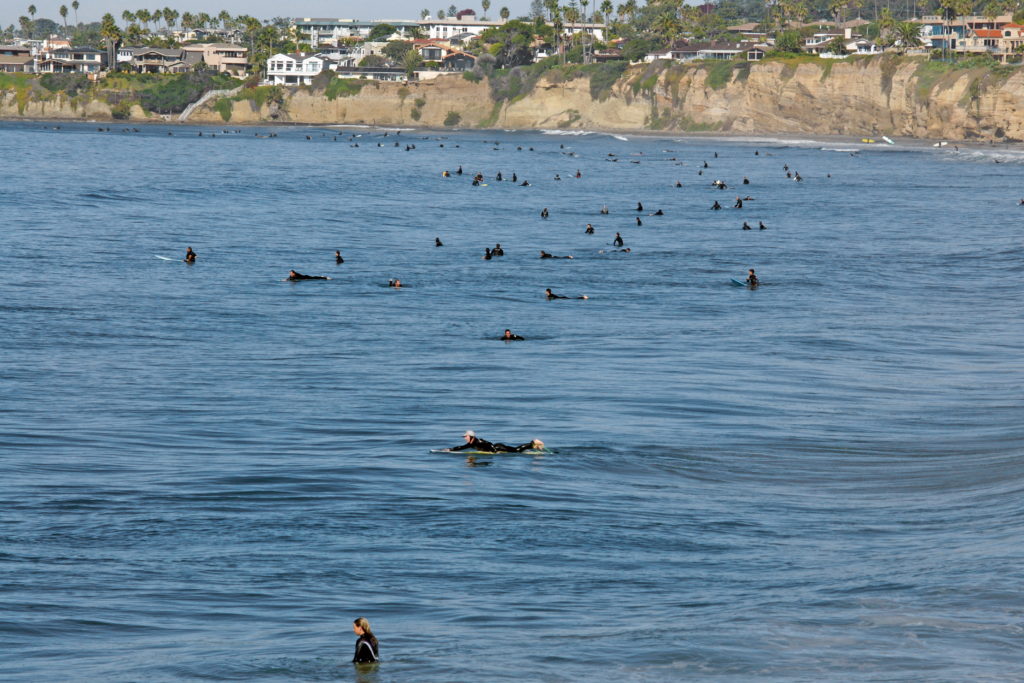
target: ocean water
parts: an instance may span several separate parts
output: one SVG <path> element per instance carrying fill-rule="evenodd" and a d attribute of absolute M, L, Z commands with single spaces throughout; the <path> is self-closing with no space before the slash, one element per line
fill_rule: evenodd
<path fill-rule="evenodd" d="M 2 123 L 0 322 L 0 677 L 6 680 L 676 681 L 680 680 L 935 681 L 1024 680 L 1024 323 L 1024 188 L 1024 157 L 1019 150 L 987 147 L 873 146 L 826 140 L 730 140 L 558 134 L 310 128 L 143 127 Z M 465 428 L 506 444 L 542 438 L 551 453 L 471 457 L 429 451 L 459 444 Z M 382 663 L 358 671 L 351 663 L 356 616 L 367 616 L 381 642 Z M 731 285 L 755 267 L 764 285 L 754 291 Z M 742 209 L 708 210 L 716 199 L 729 208 L 737 195 L 752 196 Z M 284 282 L 290 268 L 330 281 Z M 485 262 L 482 250 L 498 241 L 507 255 Z M 546 301 L 544 288 L 588 299 Z M 617 230 L 632 252 L 608 252 Z M 506 327 L 527 338 L 513 344 L 497 340 Z M 180 262 L 187 245 L 199 254 L 195 266 Z M 495 182 L 497 171 L 532 183 Z M 539 249 L 575 259 L 539 260 Z"/>

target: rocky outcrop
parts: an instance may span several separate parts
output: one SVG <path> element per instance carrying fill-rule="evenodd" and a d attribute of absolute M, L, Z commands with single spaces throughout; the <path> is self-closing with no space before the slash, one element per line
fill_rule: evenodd
<path fill-rule="evenodd" d="M 552 70 L 510 99 L 495 100 L 488 80 L 475 82 L 458 75 L 443 76 L 433 81 L 406 84 L 361 81 L 342 87 L 261 88 L 211 100 L 195 108 L 189 121 L 210 124 L 283 122 L 325 124 L 536 129 L 553 128 L 634 131 L 712 132 L 747 134 L 795 134 L 880 135 L 955 139 L 1024 140 L 1024 70 L 1005 67 L 956 68 L 947 64 L 887 55 L 838 61 L 798 58 L 759 62 L 688 65 L 661 63 L 631 67 L 608 90 L 594 92 L 586 72 L 578 69 Z M 97 118 L 109 116 L 109 105 L 77 102 L 73 112 L 68 102 L 26 102 L 14 92 L 0 93 L 0 116 L 34 118 Z M 132 110 L 132 117 L 144 117 L 144 112 Z"/>

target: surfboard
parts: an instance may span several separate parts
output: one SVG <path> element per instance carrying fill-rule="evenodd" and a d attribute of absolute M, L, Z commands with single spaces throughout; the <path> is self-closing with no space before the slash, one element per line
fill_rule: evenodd
<path fill-rule="evenodd" d="M 730 280 L 732 285 L 743 287 L 748 287 L 747 283 L 736 280 L 731 278 Z"/>
<path fill-rule="evenodd" d="M 536 455 L 552 453 L 552 451 L 546 449 L 542 450 L 531 449 L 519 452 L 496 452 L 473 451 L 468 450 L 456 451 L 449 449 L 431 449 L 430 452 L 434 454 L 443 453 L 464 455 L 505 455 L 528 454 Z"/>
<path fill-rule="evenodd" d="M 174 259 L 158 255 L 154 255 L 156 256 L 154 257 L 163 260 L 168 261 L 177 260 L 175 259 Z"/>
<path fill-rule="evenodd" d="M 894 143 L 891 139 L 886 136 L 882 136 L 882 138 L 886 143 L 890 145 L 894 145 Z"/>

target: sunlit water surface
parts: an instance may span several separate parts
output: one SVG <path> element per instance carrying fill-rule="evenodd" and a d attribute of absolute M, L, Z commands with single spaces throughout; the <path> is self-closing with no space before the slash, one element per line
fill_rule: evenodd
<path fill-rule="evenodd" d="M 357 680 L 362 681 L 993 680 L 1024 679 L 1024 404 L 1023 400 L 1024 157 L 1013 150 L 853 145 L 831 141 L 670 139 L 501 132 L 384 133 L 373 129 L 145 127 L 138 132 L 80 124 L 3 124 L 0 416 L 0 669 L 5 680 Z M 429 451 L 459 443 L 465 428 L 510 444 L 542 437 L 553 453 L 475 458 Z M 351 619 L 367 616 L 382 643 L 378 669 L 353 670 Z M 753 291 L 729 284 L 753 266 L 765 284 Z M 331 281 L 283 282 L 290 268 Z M 485 262 L 482 250 L 498 241 L 507 256 Z M 543 288 L 590 299 L 548 302 Z M 607 253 L 618 230 L 632 253 Z M 506 327 L 528 338 L 510 345 L 497 339 Z M 200 255 L 194 267 L 180 262 L 187 245 Z M 540 260 L 539 249 L 575 259 Z M 732 210 L 736 194 L 756 198 Z"/>

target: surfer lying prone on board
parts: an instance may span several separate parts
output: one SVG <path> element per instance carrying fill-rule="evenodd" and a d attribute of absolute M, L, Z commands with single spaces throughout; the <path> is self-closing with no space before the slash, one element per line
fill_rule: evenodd
<path fill-rule="evenodd" d="M 516 446 L 511 446 L 500 443 L 494 443 L 478 438 L 473 430 L 467 430 L 464 435 L 466 443 L 457 447 L 453 447 L 447 450 L 454 451 L 463 451 L 470 450 L 488 453 L 519 453 L 530 450 L 544 450 L 544 444 L 541 440 L 535 439 L 529 442 Z"/>
<path fill-rule="evenodd" d="M 308 280 L 327 280 L 331 278 L 324 276 L 314 276 L 302 274 L 294 270 L 290 270 L 289 275 L 287 279 L 291 281 Z"/>

